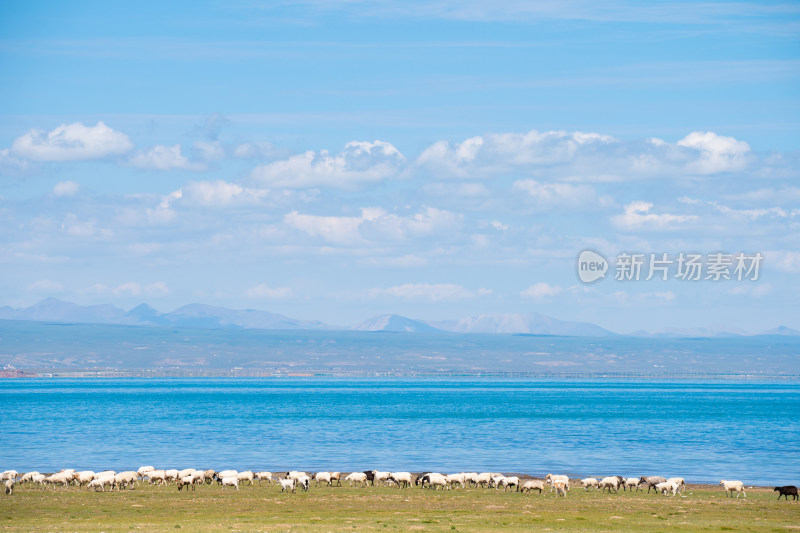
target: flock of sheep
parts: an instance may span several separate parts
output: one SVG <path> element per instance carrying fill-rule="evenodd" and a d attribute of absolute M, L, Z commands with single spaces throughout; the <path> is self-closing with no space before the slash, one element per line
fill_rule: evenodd
<path fill-rule="evenodd" d="M 48 475 L 37 472 L 28 472 L 21 475 L 12 469 L 1 473 L 0 480 L 4 483 L 6 494 L 12 494 L 16 484 L 27 483 L 41 487 L 66 487 L 73 485 L 97 491 L 131 489 L 140 481 L 158 485 L 174 484 L 178 490 L 195 490 L 198 485 L 217 483 L 224 489 L 230 487 L 239 490 L 240 483 L 253 485 L 255 481 L 279 485 L 282 492 L 295 492 L 297 488 L 308 491 L 312 483 L 341 486 L 343 481 L 352 486 L 382 485 L 403 488 L 414 486 L 440 490 L 474 487 L 513 489 L 526 494 L 536 489 L 541 495 L 547 484 L 556 495 L 565 497 L 570 488 L 569 476 L 548 474 L 542 479 L 521 479 L 517 476 L 507 476 L 496 472 L 445 474 L 430 472 L 415 475 L 409 472 L 367 471 L 350 473 L 344 477 L 340 472 L 318 472 L 312 475 L 298 471 L 292 471 L 275 475 L 271 472 L 198 470 L 193 468 L 164 470 L 142 465 L 137 471 L 106 471 L 98 472 L 67 469 Z M 639 490 L 646 486 L 649 494 L 651 489 L 660 494 L 676 496 L 685 489 L 685 479 L 677 477 L 667 479 L 661 476 L 635 477 L 610 476 L 600 479 L 590 477 L 579 481 L 585 490 L 593 489 L 602 491 Z M 724 488 L 727 495 L 746 496 L 742 481 L 723 481 L 719 482 Z M 798 498 L 797 488 L 793 486 L 775 487 L 780 496 Z"/>

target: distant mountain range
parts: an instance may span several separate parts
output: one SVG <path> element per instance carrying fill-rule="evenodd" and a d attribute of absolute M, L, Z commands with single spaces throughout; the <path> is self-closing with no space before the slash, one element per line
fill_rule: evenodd
<path fill-rule="evenodd" d="M 0 320 L 26 320 L 30 321 L 87 324 L 113 324 L 214 329 L 303 330 L 338 330 L 347 329 L 372 332 L 403 332 L 434 333 L 439 332 L 542 335 L 586 337 L 610 337 L 618 334 L 591 323 L 559 320 L 539 313 L 519 314 L 488 314 L 447 321 L 423 321 L 392 314 L 375 316 L 351 328 L 343 328 L 316 321 L 304 321 L 260 310 L 233 310 L 221 307 L 199 304 L 190 304 L 164 314 L 144 303 L 127 311 L 110 304 L 83 306 L 49 297 L 30 307 L 17 309 L 6 306 L 0 308 Z M 750 334 L 741 330 L 712 327 L 708 328 L 672 329 L 658 333 L 634 332 L 631 336 L 650 337 L 730 337 Z M 759 334 L 800 336 L 800 331 L 781 326 Z"/>
<path fill-rule="evenodd" d="M 279 314 L 256 310 L 233 310 L 225 308 L 199 304 L 189 304 L 168 313 L 161 313 L 146 304 L 141 304 L 127 312 L 110 304 L 103 305 L 83 306 L 53 298 L 48 298 L 30 307 L 19 309 L 0 307 L 0 319 L 42 321 L 73 323 L 115 324 L 223 329 L 280 329 L 284 330 L 301 329 L 341 329 L 314 321 L 304 321 L 292 319 Z"/>

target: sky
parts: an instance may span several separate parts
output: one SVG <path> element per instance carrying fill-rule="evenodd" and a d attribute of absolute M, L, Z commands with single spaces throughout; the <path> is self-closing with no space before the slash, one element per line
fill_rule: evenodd
<path fill-rule="evenodd" d="M 0 305 L 25 308 L 49 296 L 82 304 L 112 303 L 127 310 L 145 301 L 164 313 L 191 302 L 262 310 L 348 327 L 383 312 L 440 321 L 490 313 L 541 313 L 565 320 L 589 321 L 618 332 L 711 326 L 756 332 L 782 325 L 800 329 L 800 6 L 797 2 L 613 2 L 496 0 L 243 2 L 3 2 L 0 14 Z M 588 249 L 608 261 L 606 276 L 587 284 L 579 278 L 577 258 Z M 699 280 L 680 269 L 690 255 L 701 258 Z M 628 256 L 643 259 L 639 277 L 626 267 Z"/>

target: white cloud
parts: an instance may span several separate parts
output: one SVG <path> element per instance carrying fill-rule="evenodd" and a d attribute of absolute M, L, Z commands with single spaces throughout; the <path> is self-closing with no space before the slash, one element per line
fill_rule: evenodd
<path fill-rule="evenodd" d="M 658 305 L 673 301 L 676 296 L 672 291 L 637 293 L 631 293 L 624 291 L 617 291 L 609 295 L 613 300 L 622 305 L 631 304 L 654 304 Z"/>
<path fill-rule="evenodd" d="M 791 273 L 800 273 L 800 251 L 784 251 L 779 250 L 775 251 L 768 251 L 764 252 L 764 264 L 769 264 L 770 268 L 774 268 L 780 271 Z"/>
<path fill-rule="evenodd" d="M 696 150 L 701 154 L 699 158 L 687 164 L 687 170 L 701 174 L 713 174 L 730 171 L 741 170 L 746 166 L 751 147 L 745 142 L 737 140 L 731 137 L 720 136 L 713 132 L 693 132 L 675 143 L 680 146 Z"/>
<path fill-rule="evenodd" d="M 511 187 L 514 192 L 524 192 L 533 202 L 537 206 L 542 208 L 555 207 L 583 207 L 593 205 L 608 205 L 612 202 L 609 197 L 598 198 L 593 187 L 586 185 L 575 185 L 564 183 L 542 183 L 535 180 L 516 180 Z"/>
<path fill-rule="evenodd" d="M 224 159 L 225 155 L 225 151 L 222 145 L 219 141 L 199 141 L 194 143 L 193 148 L 196 154 L 199 159 L 208 162 L 215 162 Z"/>
<path fill-rule="evenodd" d="M 272 288 L 264 284 L 260 284 L 246 290 L 245 295 L 250 298 L 257 299 L 281 299 L 290 298 L 295 295 L 290 287 L 282 287 Z"/>
<path fill-rule="evenodd" d="M 122 283 L 115 287 L 110 287 L 103 284 L 96 284 L 80 291 L 79 293 L 100 296 L 139 297 L 137 296 L 160 297 L 165 296 L 170 293 L 167 285 L 163 282 L 157 282 L 143 286 L 136 282 L 129 281 Z"/>
<path fill-rule="evenodd" d="M 388 296 L 407 300 L 426 301 L 450 301 L 474 298 L 476 294 L 460 285 L 454 284 L 439 284 L 417 283 L 413 284 L 409 283 L 386 288 L 374 288 L 366 291 L 367 296 L 372 298 L 384 296 Z"/>
<path fill-rule="evenodd" d="M 387 257 L 377 257 L 373 256 L 359 260 L 360 264 L 371 266 L 395 268 L 413 268 L 422 267 L 428 264 L 428 260 L 424 257 L 414 254 L 406 254 L 398 257 L 393 256 Z"/>
<path fill-rule="evenodd" d="M 342 152 L 332 156 L 326 151 L 316 152 L 310 151 L 279 161 L 256 167 L 251 174 L 251 178 L 260 184 L 271 187 L 288 188 L 329 187 L 351 189 L 367 184 L 375 183 L 397 175 L 405 160 L 404 156 L 392 145 L 384 141 L 366 142 L 353 141 L 347 144 Z"/>
<path fill-rule="evenodd" d="M 28 289 L 39 292 L 49 293 L 60 292 L 64 290 L 63 284 L 49 280 L 43 279 L 44 280 L 39 280 L 29 285 L 28 284 Z"/>
<path fill-rule="evenodd" d="M 674 143 L 653 139 L 622 141 L 610 136 L 588 132 L 544 131 L 533 130 L 526 133 L 501 133 L 469 138 L 461 142 L 437 141 L 426 149 L 416 160 L 415 169 L 436 178 L 483 179 L 506 175 L 517 175 L 521 173 L 553 181 L 613 182 L 634 179 L 660 177 L 672 178 L 687 175 L 708 175 L 748 169 L 756 159 L 747 143 L 711 132 L 693 132 Z M 767 174 L 775 174 L 773 166 L 789 166 L 787 161 L 775 161 L 771 164 L 764 160 L 757 170 Z"/>
<path fill-rule="evenodd" d="M 649 212 L 653 206 L 652 202 L 634 201 L 624 207 L 624 214 L 612 216 L 611 220 L 614 225 L 621 229 L 630 231 L 650 229 L 671 229 L 683 223 L 697 220 L 698 216 L 690 215 L 656 214 Z"/>
<path fill-rule="evenodd" d="M 237 145 L 234 150 L 234 156 L 243 159 L 275 159 L 281 157 L 288 157 L 287 150 L 277 147 L 269 142 L 250 142 Z"/>
<path fill-rule="evenodd" d="M 742 202 L 768 202 L 776 204 L 787 203 L 795 204 L 800 202 L 800 187 L 789 186 L 780 188 L 764 188 L 742 193 L 731 194 L 727 194 L 722 197 L 728 200 Z"/>
<path fill-rule="evenodd" d="M 555 131 L 541 132 L 533 130 L 523 134 L 513 133 L 491 134 L 481 137 L 470 138 L 460 143 L 452 143 L 445 141 L 438 141 L 425 150 L 418 158 L 416 162 L 418 166 L 429 171 L 436 177 L 477 178 L 488 177 L 520 168 L 549 166 L 560 163 L 573 162 L 582 154 L 590 154 L 599 148 L 618 143 L 613 137 L 591 133 Z"/>
<path fill-rule="evenodd" d="M 363 244 L 388 240 L 403 240 L 452 230 L 458 227 L 463 219 L 461 215 L 426 206 L 422 211 L 406 216 L 388 213 L 381 208 L 363 208 L 360 216 L 324 216 L 300 214 L 295 210 L 284 216 L 284 223 L 313 237 L 320 237 L 333 244 Z"/>
<path fill-rule="evenodd" d="M 14 174 L 26 170 L 28 166 L 28 161 L 12 155 L 10 149 L 2 149 L 0 152 L 0 175 Z"/>
<path fill-rule="evenodd" d="M 353 244 L 363 241 L 357 228 L 369 215 L 365 214 L 360 217 L 323 216 L 300 214 L 296 211 L 292 211 L 284 216 L 284 223 L 313 237 L 320 237 L 331 243 L 340 244 Z"/>
<path fill-rule="evenodd" d="M 201 171 L 206 169 L 205 165 L 193 162 L 181 154 L 181 148 L 179 144 L 172 146 L 157 145 L 148 150 L 139 152 L 130 158 L 129 163 L 133 166 L 146 169 L 165 170 L 179 169 L 184 170 Z"/>
<path fill-rule="evenodd" d="M 731 295 L 741 295 L 759 298 L 771 293 L 773 288 L 769 283 L 742 283 L 738 284 L 728 291 Z"/>
<path fill-rule="evenodd" d="M 182 197 L 183 201 L 202 206 L 224 206 L 248 204 L 254 204 L 267 195 L 269 191 L 245 188 L 237 184 L 228 182 L 221 180 L 212 182 L 210 181 L 190 182 L 182 188 Z"/>
<path fill-rule="evenodd" d="M 63 124 L 48 133 L 33 129 L 13 141 L 12 150 L 15 154 L 32 160 L 43 161 L 70 161 L 105 158 L 109 156 L 120 155 L 132 149 L 133 145 L 126 134 L 111 129 L 102 122 L 93 127 L 77 122 L 69 125 Z"/>
<path fill-rule="evenodd" d="M 73 181 L 64 181 L 56 184 L 53 189 L 53 194 L 58 197 L 71 196 L 76 194 L 80 188 L 79 184 Z"/>
<path fill-rule="evenodd" d="M 68 213 L 65 217 L 61 225 L 61 230 L 65 233 L 71 236 L 81 238 L 93 238 L 96 240 L 110 240 L 113 236 L 112 230 L 97 227 L 98 221 L 94 217 L 87 220 L 81 220 L 74 214 Z"/>
<path fill-rule="evenodd" d="M 533 298 L 531 299 L 539 300 L 558 295 L 563 289 L 558 285 L 551 285 L 545 282 L 540 282 L 530 286 L 521 292 L 522 297 Z"/>

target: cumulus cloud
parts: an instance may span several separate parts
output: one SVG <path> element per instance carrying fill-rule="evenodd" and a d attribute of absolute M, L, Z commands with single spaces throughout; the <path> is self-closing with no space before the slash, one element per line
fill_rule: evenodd
<path fill-rule="evenodd" d="M 367 184 L 376 183 L 396 175 L 405 162 L 405 158 L 392 144 L 382 141 L 366 142 L 354 141 L 347 144 L 342 152 L 332 155 L 325 150 L 318 152 L 309 151 L 289 158 L 257 167 L 251 172 L 251 178 L 259 184 L 270 187 L 285 188 L 329 187 L 351 189 Z"/>
<path fill-rule="evenodd" d="M 687 164 L 687 170 L 701 174 L 713 174 L 730 171 L 741 170 L 746 166 L 748 157 L 750 153 L 750 147 L 747 143 L 731 137 L 720 136 L 713 132 L 693 132 L 676 143 L 677 145 L 699 151 L 699 158 Z"/>
<path fill-rule="evenodd" d="M 169 294 L 169 290 L 165 282 L 157 282 L 145 285 L 131 281 L 121 283 L 115 287 L 110 287 L 104 284 L 96 284 L 80 291 L 80 293 L 98 296 L 109 296 L 132 297 L 144 296 L 153 297 L 161 297 Z"/>
<path fill-rule="evenodd" d="M 773 250 L 764 252 L 765 262 L 769 263 L 770 267 L 788 273 L 800 273 L 800 251 Z"/>
<path fill-rule="evenodd" d="M 28 161 L 11 154 L 10 149 L 2 149 L 0 152 L 0 175 L 7 175 L 16 174 L 25 171 L 28 167 Z"/>
<path fill-rule="evenodd" d="M 194 143 L 193 148 L 198 159 L 208 162 L 215 162 L 224 159 L 225 155 L 225 149 L 219 141 L 199 141 Z"/>
<path fill-rule="evenodd" d="M 531 298 L 535 300 L 540 300 L 555 296 L 562 292 L 562 287 L 558 285 L 551 285 L 545 282 L 540 282 L 530 286 L 521 292 L 522 297 Z"/>
<path fill-rule="evenodd" d="M 574 185 L 566 183 L 542 183 L 535 180 L 516 180 L 511 187 L 514 192 L 523 192 L 539 208 L 556 207 L 583 207 L 591 205 L 610 205 L 612 201 L 609 196 L 598 198 L 594 188 L 587 185 Z"/>
<path fill-rule="evenodd" d="M 748 169 L 754 159 L 748 143 L 711 132 L 693 132 L 674 143 L 654 138 L 630 141 L 623 141 L 610 136 L 591 132 L 539 131 L 533 130 L 526 133 L 501 133 L 469 138 L 461 142 L 438 141 L 427 148 L 416 160 L 414 168 L 435 178 L 484 179 L 504 175 L 523 173 L 552 180 L 606 182 L 655 177 L 693 175 L 710 175 Z"/>
<path fill-rule="evenodd" d="M 124 154 L 134 147 L 127 135 L 114 130 L 107 126 L 102 121 L 93 126 L 86 126 L 79 122 L 67 125 L 63 124 L 47 133 L 33 128 L 15 140 L 12 145 L 12 151 L 17 155 L 31 160 L 42 161 L 69 161 L 95 159 Z"/>
<path fill-rule="evenodd" d="M 182 155 L 180 144 L 172 146 L 157 145 L 147 150 L 139 152 L 130 158 L 129 163 L 133 166 L 145 169 L 166 170 L 172 170 L 176 169 L 183 170 L 201 171 L 206 169 L 205 165 L 190 161 L 189 159 Z"/>
<path fill-rule="evenodd" d="M 250 298 L 257 299 L 283 299 L 291 297 L 295 295 L 290 287 L 282 287 L 272 288 L 264 284 L 260 284 L 246 290 L 245 295 Z"/>
<path fill-rule="evenodd" d="M 182 188 L 182 200 L 191 204 L 212 207 L 251 204 L 256 203 L 268 194 L 267 190 L 245 188 L 237 184 L 219 180 L 214 182 L 208 181 L 190 182 Z"/>
<path fill-rule="evenodd" d="M 371 241 L 398 240 L 416 237 L 449 230 L 458 227 L 462 219 L 461 215 L 430 207 L 425 207 L 420 212 L 405 216 L 389 213 L 381 208 L 363 208 L 360 216 L 324 216 L 301 214 L 296 211 L 284 215 L 284 223 L 313 237 L 320 237 L 333 244 L 364 244 Z"/>
<path fill-rule="evenodd" d="M 729 290 L 729 294 L 747 296 L 758 298 L 765 296 L 772 293 L 773 286 L 767 283 L 749 283 L 747 284 L 738 284 Z"/>
<path fill-rule="evenodd" d="M 671 229 L 683 223 L 697 220 L 698 216 L 690 215 L 656 214 L 649 211 L 654 207 L 652 203 L 640 201 L 635 201 L 625 206 L 623 214 L 612 216 L 611 220 L 614 225 L 621 229 L 631 231 L 649 229 Z"/>
<path fill-rule="evenodd" d="M 366 292 L 367 296 L 372 298 L 384 296 L 388 296 L 401 299 L 423 301 L 450 301 L 466 299 L 475 297 L 475 293 L 457 284 L 439 284 L 417 283 L 409 283 L 385 288 L 375 288 L 371 289 Z"/>
<path fill-rule="evenodd" d="M 265 159 L 270 160 L 288 156 L 286 149 L 279 148 L 269 142 L 250 142 L 237 145 L 234 149 L 234 156 L 243 159 Z"/>
<path fill-rule="evenodd" d="M 60 282 L 56 282 L 46 279 L 42 279 L 44 280 L 39 280 L 29 285 L 28 284 L 28 289 L 39 292 L 49 293 L 60 292 L 64 290 L 64 286 Z"/>
<path fill-rule="evenodd" d="M 94 217 L 87 220 L 80 220 L 75 214 L 69 213 L 65 217 L 61 225 L 61 230 L 66 234 L 74 237 L 83 238 L 91 238 L 97 240 L 110 240 L 113 236 L 113 232 L 108 229 L 98 227 L 98 221 Z"/>
<path fill-rule="evenodd" d="M 555 131 L 541 132 L 534 130 L 526 133 L 503 133 L 470 138 L 460 143 L 453 143 L 446 141 L 438 141 L 426 149 L 417 159 L 416 164 L 437 177 L 472 178 L 482 178 L 524 167 L 546 167 L 561 163 L 573 162 L 582 155 L 587 155 L 618 142 L 613 137 L 592 133 Z"/>
<path fill-rule="evenodd" d="M 53 189 L 53 194 L 58 197 L 71 196 L 76 194 L 80 188 L 79 184 L 73 181 L 64 181 L 56 184 Z"/>

